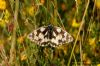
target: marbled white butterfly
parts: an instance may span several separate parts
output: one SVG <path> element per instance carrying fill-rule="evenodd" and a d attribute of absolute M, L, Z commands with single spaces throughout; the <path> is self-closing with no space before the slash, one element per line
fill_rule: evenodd
<path fill-rule="evenodd" d="M 28 37 L 31 41 L 36 43 L 37 44 L 41 46 L 46 46 L 51 45 L 49 46 L 55 47 L 63 44 L 68 43 L 73 41 L 73 37 L 67 32 L 59 27 L 54 26 L 50 25 L 42 27 L 41 27 L 35 30 L 33 30 L 33 32 L 28 35 Z"/>

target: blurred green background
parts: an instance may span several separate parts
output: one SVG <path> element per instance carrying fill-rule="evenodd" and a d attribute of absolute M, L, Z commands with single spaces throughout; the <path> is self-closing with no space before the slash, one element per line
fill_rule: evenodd
<path fill-rule="evenodd" d="M 100 0 L 0 0 L 0 66 L 87 66 L 100 66 Z M 61 45 L 63 46 L 55 47 L 56 48 L 48 47 L 43 47 L 36 45 L 38 44 L 32 43 L 28 38 L 27 40 L 27 35 L 35 29 L 39 28 L 37 27 L 46 26 L 48 25 L 51 24 L 55 26 L 58 26 L 64 29 L 68 32 L 74 37 L 74 41 L 72 43 Z"/>

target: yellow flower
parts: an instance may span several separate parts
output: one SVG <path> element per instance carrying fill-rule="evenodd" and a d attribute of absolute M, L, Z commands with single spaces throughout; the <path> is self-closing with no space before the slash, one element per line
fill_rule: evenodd
<path fill-rule="evenodd" d="M 5 10 L 6 8 L 6 2 L 4 0 L 0 0 L 0 10 Z"/>
<path fill-rule="evenodd" d="M 21 61 L 23 61 L 27 59 L 27 57 L 24 53 L 22 56 L 21 54 Z"/>
<path fill-rule="evenodd" d="M 24 36 L 21 36 L 17 39 L 18 43 L 23 43 L 24 39 Z"/>
<path fill-rule="evenodd" d="M 5 20 L 1 19 L 0 20 L 0 27 L 4 28 L 6 25 Z"/>
<path fill-rule="evenodd" d="M 97 66 L 100 66 L 100 64 L 97 64 Z"/>
<path fill-rule="evenodd" d="M 23 43 L 24 40 L 27 35 L 26 33 L 22 36 L 18 37 L 17 42 L 19 43 Z"/>
<path fill-rule="evenodd" d="M 72 27 L 78 28 L 80 25 L 80 23 L 77 23 L 75 17 L 72 22 Z"/>
<path fill-rule="evenodd" d="M 97 39 L 93 38 L 90 38 L 89 41 L 89 45 L 93 46 L 91 47 L 96 47 L 96 43 L 95 40 Z"/>
<path fill-rule="evenodd" d="M 100 9 L 100 0 L 95 0 L 95 4 L 98 9 Z"/>
<path fill-rule="evenodd" d="M 29 15 L 32 16 L 34 15 L 36 10 L 36 6 L 31 6 L 26 8 Z"/>
<path fill-rule="evenodd" d="M 5 14 L 4 18 L 6 21 L 6 23 L 10 22 L 8 20 L 10 16 L 10 12 L 7 10 L 5 10 Z"/>

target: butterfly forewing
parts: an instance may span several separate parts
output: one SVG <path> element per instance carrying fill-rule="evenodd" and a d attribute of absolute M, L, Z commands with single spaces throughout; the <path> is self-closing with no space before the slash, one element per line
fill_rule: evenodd
<path fill-rule="evenodd" d="M 61 45 L 67 43 L 74 41 L 73 40 L 72 36 L 67 32 L 59 27 L 50 27 L 50 30 L 48 26 L 43 26 L 45 27 L 41 27 L 35 30 L 31 33 L 28 35 L 28 37 L 31 41 L 36 43 L 37 44 L 41 46 L 45 46 L 49 45 L 53 47 Z"/>
<path fill-rule="evenodd" d="M 49 40 L 48 40 L 46 36 L 47 34 L 47 27 L 41 27 L 35 30 L 33 30 L 33 32 L 28 35 L 28 37 L 31 41 L 36 43 L 37 44 L 41 46 L 46 46 Z"/>

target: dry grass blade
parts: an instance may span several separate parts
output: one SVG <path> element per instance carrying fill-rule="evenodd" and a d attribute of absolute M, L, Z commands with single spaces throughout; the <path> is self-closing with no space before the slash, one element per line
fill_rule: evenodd
<path fill-rule="evenodd" d="M 16 59 L 15 61 L 16 57 L 16 47 L 15 49 L 16 45 L 16 29 L 18 24 L 17 21 L 18 23 L 17 19 L 18 15 L 19 4 L 19 0 L 15 0 L 15 7 L 14 20 L 13 19 L 14 23 L 14 27 L 13 32 L 11 45 L 10 54 L 10 60 L 9 61 L 11 65 L 15 65 L 16 63 Z"/>
<path fill-rule="evenodd" d="M 80 32 L 82 29 L 85 22 L 85 18 L 87 11 L 87 10 L 89 6 L 90 0 L 88 0 L 87 5 L 85 9 L 85 11 L 82 19 L 81 24 L 79 28 L 79 30 L 75 41 L 74 44 L 71 54 L 70 59 L 69 57 L 68 65 L 66 66 L 70 66 L 71 59 L 74 52 L 75 47 L 79 36 Z"/>

